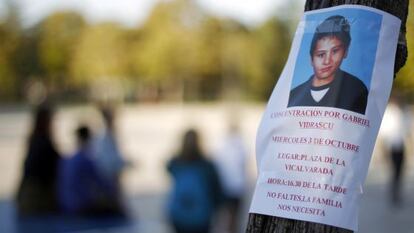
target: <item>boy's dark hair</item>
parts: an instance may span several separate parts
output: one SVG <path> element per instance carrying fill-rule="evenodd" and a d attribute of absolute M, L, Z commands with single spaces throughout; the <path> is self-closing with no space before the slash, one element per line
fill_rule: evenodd
<path fill-rule="evenodd" d="M 314 51 L 317 43 L 321 38 L 326 37 L 335 37 L 342 41 L 343 45 L 345 46 L 345 50 L 347 50 L 351 41 L 350 32 L 350 25 L 347 19 L 342 16 L 338 15 L 337 15 L 326 18 L 320 25 L 317 26 L 311 43 L 310 54 L 312 58 L 312 56 Z"/>
<path fill-rule="evenodd" d="M 76 136 L 78 140 L 79 143 L 84 144 L 88 142 L 91 136 L 90 129 L 85 125 L 80 125 L 76 130 Z"/>

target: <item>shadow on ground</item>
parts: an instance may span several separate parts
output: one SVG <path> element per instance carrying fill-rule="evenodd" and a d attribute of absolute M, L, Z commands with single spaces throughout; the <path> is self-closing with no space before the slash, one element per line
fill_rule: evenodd
<path fill-rule="evenodd" d="M 403 199 L 400 205 L 396 206 L 392 205 L 388 193 L 388 187 L 385 183 L 371 184 L 366 185 L 360 207 L 359 226 L 359 233 L 410 233 L 414 232 L 414 180 L 406 181 L 403 191 Z"/>
<path fill-rule="evenodd" d="M 129 217 L 127 220 L 114 218 L 67 218 L 56 216 L 48 216 L 19 220 L 17 217 L 13 202 L 10 200 L 0 200 L 0 232 L 9 233 L 96 233 L 104 232 L 107 233 L 127 233 L 131 232 L 150 233 L 168 233 L 172 232 L 166 220 L 164 212 L 166 199 L 165 194 L 148 194 L 144 195 L 139 195 L 128 198 L 127 205 L 129 212 Z M 376 184 L 368 182 L 364 190 L 364 194 L 361 203 L 359 221 L 359 233 L 412 233 L 414 228 L 414 197 L 412 194 L 414 191 L 414 181 L 406 182 L 404 189 L 404 200 L 399 207 L 391 205 L 387 192 L 388 188 L 384 182 L 380 182 Z"/>

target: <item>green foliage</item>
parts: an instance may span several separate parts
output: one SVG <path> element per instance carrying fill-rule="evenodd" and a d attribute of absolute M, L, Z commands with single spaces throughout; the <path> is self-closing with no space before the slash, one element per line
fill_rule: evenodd
<path fill-rule="evenodd" d="M 71 65 L 71 72 L 72 82 L 77 85 L 85 85 L 102 81 L 106 81 L 113 78 L 124 77 L 128 75 L 127 69 L 128 51 L 126 44 L 126 32 L 119 25 L 111 23 L 105 23 L 90 27 L 81 34 L 74 51 L 73 52 L 73 59 Z"/>
<path fill-rule="evenodd" d="M 207 14 L 192 1 L 184 0 L 160 1 L 142 26 L 130 29 L 125 28 L 115 23 L 87 24 L 77 12 L 60 12 L 50 15 L 33 28 L 23 29 L 15 23 L 16 16 L 11 17 L 0 25 L 0 93 L 9 90 L 11 94 L 25 91 L 23 87 L 33 79 L 42 80 L 48 89 L 63 91 L 94 90 L 99 94 L 115 90 L 116 86 L 128 91 L 127 95 L 138 95 L 138 98 L 169 100 L 215 100 L 228 97 L 235 93 L 240 97 L 262 101 L 267 100 L 283 67 L 289 50 L 290 38 L 289 24 L 276 18 L 271 19 L 259 26 L 250 28 L 236 21 L 218 18 Z"/>
<path fill-rule="evenodd" d="M 8 99 L 12 96 L 14 95 L 15 86 L 14 79 L 14 74 L 12 69 L 10 69 L 11 66 L 7 60 L 5 60 L 4 56 L 0 56 L 0 99 Z"/>
<path fill-rule="evenodd" d="M 25 80 L 29 79 L 34 76 L 39 77 L 46 77 L 46 74 L 40 62 L 39 57 L 38 43 L 39 39 L 39 33 L 34 30 L 26 33 L 20 37 L 18 46 L 14 52 L 10 57 L 13 64 L 13 68 L 17 77 L 21 83 L 25 81 Z"/>
<path fill-rule="evenodd" d="M 53 85 L 57 85 L 61 84 L 66 80 L 62 80 L 67 76 L 74 49 L 77 48 L 79 36 L 85 24 L 84 20 L 78 13 L 70 12 L 62 12 L 53 14 L 45 19 L 38 27 L 39 33 L 38 49 L 39 51 L 39 61 L 46 73 L 49 83 Z"/>
<path fill-rule="evenodd" d="M 273 89 L 284 66 L 289 52 L 291 40 L 288 27 L 275 18 L 268 21 L 257 29 L 254 33 L 254 43 L 256 54 L 255 63 L 251 64 L 252 76 L 249 80 L 248 85 L 250 88 L 250 93 L 257 99 L 267 99 Z"/>
<path fill-rule="evenodd" d="M 14 69 L 13 62 L 12 58 L 19 45 L 20 39 L 20 31 L 19 16 L 17 10 L 14 5 L 10 4 L 8 5 L 8 13 L 3 22 L 0 22 L 0 99 L 4 100 L 9 99 L 15 97 L 17 93 L 16 70 Z"/>
<path fill-rule="evenodd" d="M 199 78 L 198 73 L 203 69 L 204 61 L 200 54 L 203 49 L 200 33 L 201 25 L 204 15 L 193 5 L 187 1 L 173 1 L 169 2 L 163 2 L 155 7 L 147 22 L 143 26 L 140 30 L 140 38 L 131 46 L 132 60 L 132 69 L 136 77 L 138 77 L 140 82 L 158 85 L 162 89 L 166 89 L 165 92 L 172 91 L 182 91 L 185 80 L 193 80 Z"/>

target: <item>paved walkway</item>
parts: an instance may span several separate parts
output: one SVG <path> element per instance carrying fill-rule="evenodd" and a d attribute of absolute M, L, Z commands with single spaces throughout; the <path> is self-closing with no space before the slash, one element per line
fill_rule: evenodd
<path fill-rule="evenodd" d="M 359 232 L 364 233 L 414 233 L 414 179 L 411 178 L 405 182 L 403 197 L 403 201 L 399 207 L 392 206 L 390 203 L 388 193 L 388 188 L 387 184 L 383 182 L 375 184 L 368 184 L 366 185 L 360 209 Z"/>
<path fill-rule="evenodd" d="M 126 156 L 138 165 L 126 174 L 125 185 L 128 195 L 134 195 L 129 198 L 128 204 L 133 219 L 132 223 L 126 226 L 113 227 L 109 229 L 95 229 L 76 231 L 80 233 L 97 233 L 101 232 L 112 233 L 134 232 L 145 233 L 171 233 L 163 212 L 165 204 L 165 191 L 168 184 L 168 178 L 164 170 L 165 163 L 176 146 L 183 129 L 192 124 L 199 125 L 207 142 L 206 148 L 213 148 L 225 132 L 226 106 L 209 106 L 205 107 L 194 106 L 185 107 L 184 106 L 133 106 L 123 109 L 120 121 L 120 140 Z M 410 152 L 407 157 L 407 162 L 411 162 L 406 170 L 408 175 L 405 184 L 404 195 L 405 199 L 401 208 L 394 208 L 389 205 L 387 193 L 387 180 L 388 174 L 385 157 L 380 151 L 374 152 L 376 156 L 371 163 L 369 175 L 366 184 L 360 210 L 359 233 L 414 233 L 414 148 Z M 27 111 L 20 112 L 0 113 L 0 233 L 17 233 L 16 229 L 14 209 L 10 199 L 19 180 L 21 166 L 25 148 L 25 139 L 29 128 L 30 117 Z M 58 127 L 57 134 L 57 143 L 63 152 L 70 152 L 73 148 L 71 137 L 76 120 L 78 115 L 88 115 L 90 110 L 81 108 L 70 108 L 61 110 L 57 116 Z M 243 130 L 246 142 L 251 142 L 249 146 L 252 155 L 254 150 L 254 137 L 262 112 L 263 105 L 253 107 L 245 107 L 240 110 L 243 124 Z M 252 167 L 249 174 L 254 174 L 254 157 L 250 163 Z M 207 126 L 201 123 L 208 121 L 212 123 Z M 242 214 L 247 218 L 247 210 Z"/>
<path fill-rule="evenodd" d="M 365 188 L 360 210 L 359 233 L 410 233 L 414 232 L 414 179 L 410 178 L 405 182 L 404 195 L 404 201 L 399 208 L 390 205 L 387 193 L 387 185 L 383 182 L 377 182 L 369 181 Z M 77 222 L 80 230 L 67 230 L 75 228 L 68 228 L 59 232 L 88 233 L 98 233 L 102 232 L 109 233 L 125 233 L 129 232 L 152 233 L 172 233 L 167 223 L 164 215 L 162 211 L 165 203 L 165 195 L 142 195 L 129 199 L 129 207 L 131 211 L 132 220 L 129 224 L 121 225 L 115 225 L 111 227 L 102 227 L 101 223 L 91 221 L 90 223 L 95 225 L 95 227 L 85 227 L 85 222 L 81 223 Z M 9 233 L 18 233 L 17 229 L 15 215 L 15 211 L 10 200 L 0 201 L 0 224 L 1 228 L 0 232 Z M 43 231 L 28 231 L 31 233 L 46 233 Z M 54 220 L 49 219 L 48 222 L 52 224 Z M 246 211 L 243 216 L 248 216 Z"/>

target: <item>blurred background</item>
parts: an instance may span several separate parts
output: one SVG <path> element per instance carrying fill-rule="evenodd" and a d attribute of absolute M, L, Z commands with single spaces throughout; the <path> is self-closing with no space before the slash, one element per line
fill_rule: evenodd
<path fill-rule="evenodd" d="M 78 150 L 74 131 L 80 123 L 88 125 L 94 135 L 106 127 L 97 105 L 104 103 L 116 106 L 115 131 L 120 154 L 128 164 L 122 172 L 120 183 L 129 219 L 128 223 L 102 227 L 97 222 L 75 223 L 61 232 L 173 232 L 165 213 L 167 198 L 173 182 L 166 169 L 167 163 L 180 150 L 182 137 L 187 128 L 195 128 L 199 132 L 201 148 L 211 161 L 226 137 L 230 123 L 237 122 L 240 136 L 246 149 L 246 188 L 241 209 L 238 214 L 240 231 L 244 231 L 251 194 L 255 184 L 256 168 L 254 149 L 256 130 L 266 103 L 286 61 L 296 26 L 303 12 L 304 1 L 246 0 L 242 1 L 230 0 L 125 0 L 119 1 L 99 0 L 0 0 L 0 220 L 1 232 L 20 232 L 15 200 L 23 175 L 25 158 L 28 150 L 28 139 L 34 123 L 32 115 L 34 107 L 46 101 L 55 105 L 55 114 L 51 123 L 53 143 L 61 158 L 69 158 Z M 414 7 L 411 3 L 407 29 L 409 55 L 406 65 L 397 75 L 393 90 L 402 106 L 405 150 L 401 184 L 401 204 L 397 206 L 390 201 L 389 190 L 392 174 L 391 157 L 387 147 L 387 136 L 380 136 L 375 149 L 361 207 L 360 232 L 410 232 L 413 227 L 414 200 L 413 141 L 410 120 L 413 112 L 414 84 Z M 225 232 L 219 223 L 213 232 Z M 393 116 L 383 123 L 398 121 Z"/>

